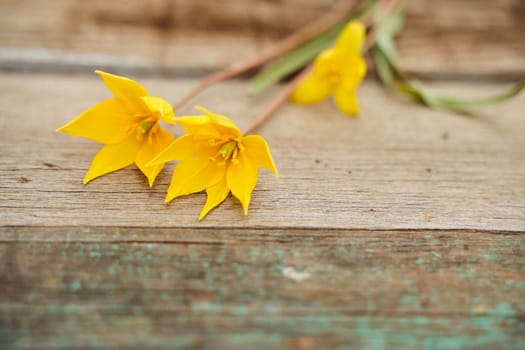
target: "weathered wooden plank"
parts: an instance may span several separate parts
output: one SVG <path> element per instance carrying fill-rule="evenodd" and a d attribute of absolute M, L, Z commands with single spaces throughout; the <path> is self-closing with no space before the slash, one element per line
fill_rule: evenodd
<path fill-rule="evenodd" d="M 221 68 L 254 56 L 283 36 L 312 21 L 331 8 L 334 0 L 318 1 L 312 0 L 258 1 L 230 0 L 218 2 L 210 0 L 200 1 L 186 0 L 144 1 L 84 1 L 65 0 L 5 1 L 0 2 L 0 68 L 52 71 L 90 70 L 96 67 L 117 69 L 121 72 L 139 71 L 167 75 L 191 75 Z M 469 75 L 516 76 L 525 74 L 525 42 L 522 34 L 525 30 L 523 2 L 519 0 L 442 0 L 438 1 L 412 0 L 409 4 L 407 25 L 399 41 L 401 64 L 407 69 L 417 73 L 448 77 L 455 74 Z"/>
<path fill-rule="evenodd" d="M 525 292 L 524 235 L 468 231 L 427 231 L 212 229 L 80 227 L 1 227 L 0 232 L 0 345 L 9 348 L 44 348 L 99 347 L 142 348 L 147 347 L 241 349 L 251 346 L 257 348 L 394 348 L 439 349 L 473 348 L 480 349 L 521 349 L 525 344 Z M 309 279 L 298 283 L 282 274 L 286 266 L 310 273 Z"/>
<path fill-rule="evenodd" d="M 359 118 L 345 118 L 338 114 L 330 102 L 310 107 L 286 106 L 260 131 L 268 140 L 280 171 L 279 180 L 263 171 L 254 193 L 249 215 L 244 217 L 238 202 L 230 198 L 199 224 L 196 218 L 204 201 L 204 194 L 182 198 L 166 206 L 163 201 L 173 163 L 161 174 L 156 185 L 150 190 L 140 172 L 131 168 L 103 177 L 83 187 L 81 180 L 99 146 L 91 141 L 72 138 L 53 131 L 84 109 L 110 95 L 96 76 L 13 75 L 0 76 L 0 103 L 2 114 L 0 121 L 0 208 L 3 225 L 66 226 L 70 225 L 214 227 L 226 225 L 236 227 L 398 228 L 483 229 L 502 231 L 522 231 L 525 227 L 525 141 L 522 131 L 525 127 L 523 116 L 524 94 L 506 103 L 484 109 L 475 117 L 470 118 L 427 109 L 398 98 L 372 81 L 367 82 L 358 90 L 363 112 Z M 276 89 L 257 97 L 246 96 L 246 82 L 228 82 L 208 91 L 195 102 L 230 116 L 243 127 L 271 100 Z M 174 99 L 193 84 L 193 80 L 147 80 L 143 81 L 152 94 Z M 462 91 L 478 95 L 493 93 L 505 86 L 496 84 L 444 84 L 439 87 L 449 94 L 458 94 Z"/>
<path fill-rule="evenodd" d="M 455 75 L 467 75 L 478 76 L 483 74 L 524 76 L 525 72 L 525 42 L 522 34 L 525 30 L 525 2 L 518 0 L 502 1 L 480 0 L 440 1 L 411 0 L 405 29 L 399 39 L 400 63 L 405 69 L 438 77 L 450 78 Z"/>

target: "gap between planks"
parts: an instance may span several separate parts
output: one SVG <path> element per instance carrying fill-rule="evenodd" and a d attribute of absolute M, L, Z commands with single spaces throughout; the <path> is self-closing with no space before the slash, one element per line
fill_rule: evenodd
<path fill-rule="evenodd" d="M 325 229 L 316 227 L 308 228 L 284 227 L 253 227 L 247 228 L 201 227 L 186 228 L 174 227 L 150 227 L 72 226 L 1 226 L 0 231 L 0 243 L 9 243 L 28 242 L 37 243 L 46 242 L 69 243 L 137 243 L 226 244 L 225 237 L 234 237 L 242 241 L 246 240 L 260 242 L 291 243 L 302 240 L 307 237 L 325 240 L 330 240 L 342 237 L 351 237 L 365 240 L 370 239 L 375 240 L 379 237 L 392 237 L 392 239 L 411 237 L 420 238 L 438 237 L 444 239 L 462 236 L 473 237 L 477 235 L 487 237 L 511 237 L 525 243 L 525 232 L 488 230 L 456 229 L 393 229 Z"/>

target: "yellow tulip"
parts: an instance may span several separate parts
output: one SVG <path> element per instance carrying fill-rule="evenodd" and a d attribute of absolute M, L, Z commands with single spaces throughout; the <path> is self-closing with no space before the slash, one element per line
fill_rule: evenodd
<path fill-rule="evenodd" d="M 339 110 L 346 115 L 356 115 L 360 112 L 355 92 L 356 89 L 363 79 L 366 73 L 367 68 L 364 60 L 360 53 L 365 37 L 365 27 L 358 21 L 355 20 L 348 23 L 339 36 L 334 47 L 323 51 L 316 59 L 314 63 L 313 71 L 303 79 L 291 96 L 291 101 L 298 104 L 311 104 L 318 103 L 333 95 L 334 101 Z"/>
<path fill-rule="evenodd" d="M 84 184 L 100 176 L 126 167 L 134 163 L 147 178 L 151 187 L 157 175 L 163 169 L 163 164 L 148 167 L 147 163 L 172 142 L 173 138 L 171 134 L 160 127 L 159 120 L 174 124 L 175 119 L 171 105 L 161 98 L 150 96 L 145 88 L 136 82 L 130 79 L 96 70 L 109 90 L 113 93 L 114 97 L 101 102 L 90 108 L 58 130 L 73 136 L 84 137 L 101 143 L 105 145 L 96 155 L 83 181 Z"/>
<path fill-rule="evenodd" d="M 154 159 L 150 164 L 154 165 L 161 164 L 173 160 L 179 160 L 173 174 L 166 198 L 166 203 L 178 197 L 203 191 L 207 192 L 207 199 L 198 219 L 203 220 L 209 211 L 223 202 L 230 192 L 241 202 L 245 215 L 247 214 L 252 192 L 258 179 L 258 170 L 261 165 L 272 172 L 277 176 L 278 174 L 268 146 L 264 138 L 258 135 L 243 136 L 235 124 L 227 117 L 213 113 L 201 107 L 196 108 L 205 115 L 176 118 L 179 125 L 186 131 L 185 135 L 177 139 Z"/>

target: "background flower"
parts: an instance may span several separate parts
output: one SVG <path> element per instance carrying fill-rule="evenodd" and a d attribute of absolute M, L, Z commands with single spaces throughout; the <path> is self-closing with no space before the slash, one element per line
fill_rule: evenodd
<path fill-rule="evenodd" d="M 299 104 L 309 104 L 321 102 L 333 94 L 334 101 L 339 110 L 346 115 L 355 115 L 359 113 L 359 108 L 355 90 L 363 79 L 366 73 L 366 64 L 360 53 L 365 37 L 365 28 L 360 22 L 355 20 L 348 23 L 337 39 L 335 46 L 322 52 L 315 60 L 313 71 L 299 85 L 293 93 L 291 97 L 292 101 Z"/>

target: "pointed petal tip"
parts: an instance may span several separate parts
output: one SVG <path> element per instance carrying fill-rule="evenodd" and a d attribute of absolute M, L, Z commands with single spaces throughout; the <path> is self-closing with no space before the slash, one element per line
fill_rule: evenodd
<path fill-rule="evenodd" d="M 177 196 L 178 195 L 174 195 L 171 193 L 167 193 L 165 199 L 165 203 L 167 204 L 174 200 Z"/>
<path fill-rule="evenodd" d="M 104 71 L 97 69 L 93 71 L 95 72 L 94 73 L 100 76 L 101 77 L 103 77 L 105 75 L 111 74 Z"/>
<path fill-rule="evenodd" d="M 204 107 L 199 105 L 195 105 L 194 108 L 195 109 L 201 112 L 206 114 L 209 113 L 209 110 Z"/>
<path fill-rule="evenodd" d="M 199 215 L 199 222 L 202 221 L 213 208 L 214 207 L 210 208 L 206 208 L 206 205 L 201 211 Z"/>
<path fill-rule="evenodd" d="M 83 180 L 83 185 L 86 185 L 97 178 L 106 174 L 97 175 L 93 176 L 93 174 L 90 174 L 89 169 L 85 176 Z"/>
<path fill-rule="evenodd" d="M 244 215 L 247 216 L 248 214 L 248 210 L 250 203 L 251 199 L 251 195 L 250 198 L 246 199 L 243 201 L 241 201 L 241 205 L 243 210 Z"/>

